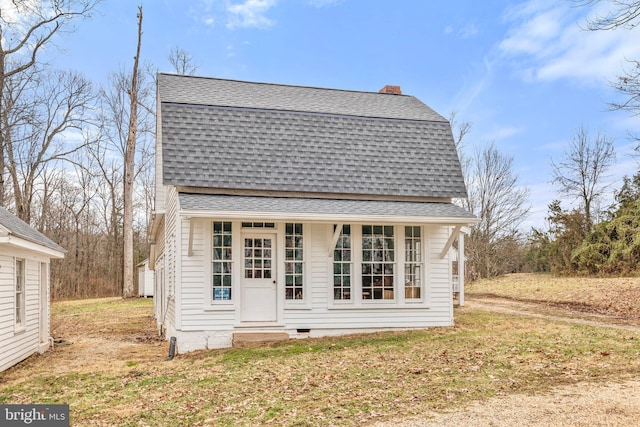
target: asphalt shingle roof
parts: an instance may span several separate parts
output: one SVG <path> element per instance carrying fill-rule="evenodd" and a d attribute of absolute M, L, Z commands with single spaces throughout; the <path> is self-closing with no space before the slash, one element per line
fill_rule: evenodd
<path fill-rule="evenodd" d="M 416 220 L 431 217 L 458 219 L 466 221 L 476 218 L 464 209 L 451 203 L 421 202 L 387 201 L 327 199 L 282 198 L 270 197 L 237 196 L 179 193 L 179 200 L 181 209 L 191 211 L 248 212 L 290 215 L 295 214 L 319 214 L 338 217 L 354 215 L 363 216 L 393 216 L 416 217 Z"/>
<path fill-rule="evenodd" d="M 41 233 L 31 227 L 23 221 L 15 216 L 3 207 L 0 207 L 0 226 L 1 226 L 8 230 L 9 234 L 24 239 L 64 253 L 66 250 Z"/>
<path fill-rule="evenodd" d="M 201 105 L 211 105 L 244 108 L 306 112 L 379 118 L 390 118 L 416 120 L 446 121 L 447 120 L 413 96 L 388 94 L 286 85 L 250 82 L 191 76 L 182 76 L 160 73 L 158 77 L 158 95 L 161 102 L 166 102 Z"/>
<path fill-rule="evenodd" d="M 410 197 L 466 197 L 466 191 L 449 123 L 443 118 L 414 97 L 409 96 L 266 84 L 159 74 L 158 81 L 161 110 L 164 184 L 206 188 L 358 195 Z"/>

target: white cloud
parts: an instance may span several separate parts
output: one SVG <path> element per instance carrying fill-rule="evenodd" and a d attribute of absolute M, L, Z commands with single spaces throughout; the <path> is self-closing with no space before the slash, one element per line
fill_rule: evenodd
<path fill-rule="evenodd" d="M 640 35 L 639 30 L 596 31 L 585 31 L 582 27 L 586 21 L 587 17 L 598 12 L 587 8 L 573 8 L 563 2 L 555 2 L 532 0 L 521 5 L 517 8 L 508 9 L 504 18 L 511 26 L 506 38 L 499 43 L 499 51 L 515 65 L 524 80 L 539 81 L 552 81 L 565 78 L 575 80 L 583 84 L 607 83 L 620 73 L 627 58 L 640 58 L 640 44 L 637 40 Z"/>
<path fill-rule="evenodd" d="M 509 138 L 522 133 L 524 131 L 518 127 L 508 126 L 503 127 L 495 128 L 482 138 L 483 140 L 492 141 L 497 141 Z"/>
<path fill-rule="evenodd" d="M 458 35 L 463 39 L 471 38 L 472 37 L 478 34 L 478 28 L 473 24 L 468 24 L 462 28 L 458 31 Z"/>
<path fill-rule="evenodd" d="M 328 6 L 334 5 L 341 2 L 343 0 L 308 0 L 308 4 L 311 6 L 319 8 L 323 7 Z"/>
<path fill-rule="evenodd" d="M 232 3 L 227 4 L 228 19 L 227 26 L 230 29 L 241 28 L 267 28 L 273 25 L 273 21 L 265 16 L 269 9 L 275 5 L 276 0 L 246 0 L 242 3 L 236 4 Z"/>
<path fill-rule="evenodd" d="M 476 25 L 471 23 L 472 24 L 467 24 L 461 28 L 457 29 L 451 25 L 447 25 L 444 30 L 444 34 L 451 34 L 455 33 L 459 38 L 463 39 L 467 39 L 473 37 L 479 33 L 479 31 Z"/>

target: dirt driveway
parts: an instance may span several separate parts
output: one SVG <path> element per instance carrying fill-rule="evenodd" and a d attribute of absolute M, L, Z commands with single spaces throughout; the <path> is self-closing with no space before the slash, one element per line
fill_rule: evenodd
<path fill-rule="evenodd" d="M 453 427 L 480 426 L 510 427 L 515 425 L 520 426 L 560 426 L 564 427 L 623 426 L 640 426 L 640 378 L 637 380 L 602 384 L 587 383 L 558 387 L 546 394 L 538 395 L 514 394 L 492 398 L 487 401 L 470 405 L 449 413 L 435 413 L 391 423 L 376 424 L 377 427 L 388 426 L 449 426 Z M 464 307 L 458 310 L 482 310 L 514 315 L 549 319 L 554 321 L 628 330 L 640 334 L 640 321 L 586 313 L 539 304 L 492 297 L 468 296 Z"/>

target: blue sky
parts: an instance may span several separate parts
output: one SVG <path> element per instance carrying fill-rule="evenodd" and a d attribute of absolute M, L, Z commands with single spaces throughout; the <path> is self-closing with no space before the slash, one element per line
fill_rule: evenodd
<path fill-rule="evenodd" d="M 628 132 L 640 133 L 640 117 L 630 117 L 627 113 L 610 111 L 606 103 L 621 99 L 610 85 L 626 64 L 625 58 L 640 59 L 640 29 L 588 33 L 584 31 L 585 17 L 606 11 L 575 7 L 572 1 L 552 0 L 509 1 L 353 0 L 149 0 L 143 2 L 144 12 L 142 58 L 164 71 L 171 71 L 167 59 L 171 47 L 178 46 L 190 53 L 199 67 L 197 74 L 232 79 L 369 91 L 376 91 L 388 84 L 401 86 L 403 93 L 415 96 L 447 118 L 455 110 L 459 120 L 473 123 L 467 139 L 467 150 L 493 142 L 504 153 L 512 156 L 521 184 L 531 188 L 531 216 L 524 226 L 543 226 L 548 203 L 557 197 L 551 180 L 550 158 L 558 160 L 578 127 L 582 126 L 615 139 L 618 158 L 611 179 L 618 182 L 623 175 L 632 175 L 639 167 L 630 155 L 634 143 L 628 139 Z M 59 53 L 54 65 L 78 69 L 98 84 L 105 81 L 109 73 L 124 67 L 131 68 L 135 47 L 137 2 L 130 0 L 104 0 L 92 20 L 82 23 L 77 31 L 58 42 L 65 49 Z"/>

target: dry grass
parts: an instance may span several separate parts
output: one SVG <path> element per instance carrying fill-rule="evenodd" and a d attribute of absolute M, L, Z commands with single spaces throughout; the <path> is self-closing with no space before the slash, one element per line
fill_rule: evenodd
<path fill-rule="evenodd" d="M 587 312 L 633 319 L 640 319 L 640 277 L 626 278 L 569 278 L 538 274 L 513 274 L 494 279 L 477 281 L 466 288 L 466 294 L 480 296 L 486 295 L 497 296 L 522 301 L 533 301 Z"/>
<path fill-rule="evenodd" d="M 390 421 L 431 411 L 450 410 L 461 405 L 515 392 L 538 393 L 560 385 L 588 381 L 599 382 L 637 377 L 640 370 L 640 339 L 632 332 L 591 327 L 476 311 L 466 308 L 457 311 L 455 327 L 410 332 L 357 335 L 348 337 L 292 341 L 271 346 L 196 352 L 165 361 L 169 344 L 154 339 L 151 302 L 147 300 L 102 299 L 89 301 L 66 302 L 54 305 L 54 334 L 72 342 L 42 356 L 35 357 L 0 375 L 0 403 L 70 403 L 73 425 L 150 425 L 154 426 L 207 425 L 361 425 L 379 421 Z"/>

